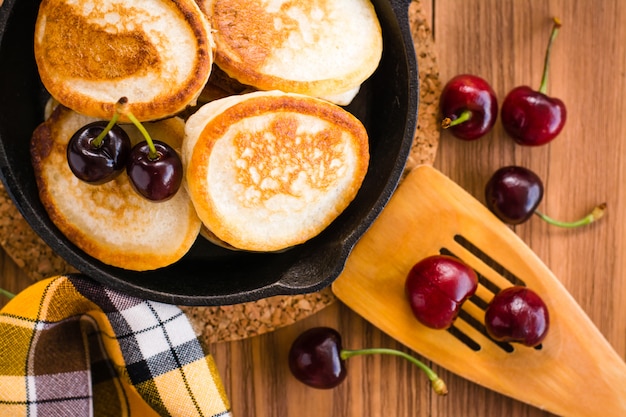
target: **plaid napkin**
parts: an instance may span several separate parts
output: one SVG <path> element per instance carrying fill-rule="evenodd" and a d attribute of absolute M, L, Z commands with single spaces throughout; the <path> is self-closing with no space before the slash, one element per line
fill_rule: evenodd
<path fill-rule="evenodd" d="M 43 280 L 22 291 L 0 311 L 0 416 L 63 416 L 142 416 L 230 416 L 230 407 L 213 359 L 202 347 L 183 312 L 176 306 L 144 300 L 121 294 L 80 275 L 67 275 Z"/>

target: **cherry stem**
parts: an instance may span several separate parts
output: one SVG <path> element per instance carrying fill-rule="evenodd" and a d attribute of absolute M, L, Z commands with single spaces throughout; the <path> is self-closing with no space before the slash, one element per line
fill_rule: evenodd
<path fill-rule="evenodd" d="M 544 62 L 544 67 L 542 79 L 541 84 L 539 90 L 540 93 L 545 94 L 547 93 L 547 83 L 549 63 L 551 52 L 552 45 L 558 33 L 561 26 L 561 20 L 557 17 L 553 17 L 553 26 L 551 34 L 546 51 Z"/>
<path fill-rule="evenodd" d="M 140 131 L 144 137 L 149 147 L 150 151 L 148 157 L 150 160 L 154 160 L 158 158 L 158 154 L 155 147 L 153 142 L 149 134 L 145 128 L 133 114 L 128 111 L 126 115 L 136 127 Z"/>
<path fill-rule="evenodd" d="M 443 129 L 446 129 L 450 127 L 458 125 L 467 121 L 471 119 L 472 115 L 472 113 L 470 110 L 466 110 L 462 112 L 460 116 L 453 120 L 451 118 L 447 117 L 443 119 L 441 125 Z"/>
<path fill-rule="evenodd" d="M 560 227 L 567 228 L 574 228 L 590 224 L 599 219 L 604 215 L 607 205 L 606 203 L 602 203 L 594 208 L 589 214 L 579 220 L 568 222 L 556 220 L 538 211 L 535 211 L 535 214 L 550 224 Z"/>
<path fill-rule="evenodd" d="M 102 144 L 106 136 L 117 122 L 120 116 L 120 112 L 116 111 L 113 116 L 111 120 L 108 123 L 104 130 L 103 129 L 100 133 L 91 143 L 95 148 L 99 148 Z"/>
<path fill-rule="evenodd" d="M 339 356 L 344 360 L 354 356 L 373 354 L 385 354 L 399 356 L 409 361 L 418 367 L 424 372 L 431 382 L 431 385 L 436 393 L 440 395 L 446 395 L 448 392 L 446 384 L 434 371 L 425 364 L 414 357 L 403 352 L 394 349 L 380 348 L 370 348 L 366 349 L 351 350 L 342 349 Z"/>
<path fill-rule="evenodd" d="M 0 294 L 3 295 L 8 298 L 11 299 L 15 297 L 15 294 L 12 293 L 8 291 L 1 288 L 0 289 Z"/>
<path fill-rule="evenodd" d="M 140 132 L 143 136 L 147 143 L 149 148 L 149 152 L 148 157 L 151 161 L 158 159 L 158 154 L 153 141 L 150 135 L 141 122 L 135 117 L 133 113 L 128 110 L 126 105 L 128 101 L 126 97 L 123 97 L 118 100 L 117 107 L 117 113 L 123 113 L 135 126 Z"/>

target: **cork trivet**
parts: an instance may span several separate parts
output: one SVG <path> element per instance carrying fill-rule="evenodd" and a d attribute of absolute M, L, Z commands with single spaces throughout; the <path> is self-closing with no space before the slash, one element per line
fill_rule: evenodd
<path fill-rule="evenodd" d="M 212 343 L 237 340 L 262 334 L 299 321 L 321 310 L 336 301 L 330 287 L 310 294 L 290 296 L 276 296 L 256 301 L 228 306 L 210 307 L 182 307 L 189 318 L 197 334 L 206 343 Z M 433 164 L 439 142 L 438 113 L 438 102 L 441 89 L 441 85 L 431 30 L 427 19 L 423 12 L 420 1 L 414 0 L 409 7 L 409 19 L 417 56 L 420 82 L 420 99 L 418 113 L 418 123 L 411 152 L 406 167 L 406 172 L 420 164 Z M 4 187 L 0 183 L 0 244 L 6 252 L 33 282 L 48 277 L 69 272 L 76 272 L 73 268 L 53 251 L 30 227 L 13 204 Z"/>
<path fill-rule="evenodd" d="M 423 10 L 419 0 L 413 0 L 409 7 L 409 22 L 418 64 L 420 85 L 420 96 L 418 110 L 418 121 L 411 152 L 407 161 L 405 172 L 406 173 L 416 166 L 422 164 L 433 165 L 439 142 L 440 133 L 439 112 L 439 100 L 442 88 L 433 37 L 429 22 Z"/>

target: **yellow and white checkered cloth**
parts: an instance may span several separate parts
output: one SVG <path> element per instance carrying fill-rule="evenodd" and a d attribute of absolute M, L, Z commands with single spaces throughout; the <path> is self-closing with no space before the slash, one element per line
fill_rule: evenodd
<path fill-rule="evenodd" d="M 22 291 L 0 311 L 0 416 L 42 416 L 46 417 L 93 416 L 207 416 L 230 416 L 230 406 L 212 357 L 201 345 L 183 312 L 176 306 L 134 298 L 117 292 L 81 275 L 67 275 L 43 280 Z"/>

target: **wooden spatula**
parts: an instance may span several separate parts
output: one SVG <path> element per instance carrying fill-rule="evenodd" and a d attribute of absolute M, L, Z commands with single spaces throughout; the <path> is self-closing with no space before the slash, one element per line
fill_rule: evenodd
<path fill-rule="evenodd" d="M 355 247 L 343 272 L 331 286 L 337 297 L 349 307 L 386 333 L 426 358 L 471 381 L 508 396 L 562 416 L 626 417 L 626 365 L 557 278 L 511 229 L 502 223 L 477 200 L 448 178 L 430 166 L 419 166 L 406 177 L 380 216 Z M 457 256 L 476 270 L 480 283 L 476 295 L 464 304 L 461 314 L 450 330 L 433 330 L 420 325 L 412 314 L 405 296 L 404 285 L 408 271 L 420 259 L 438 253 L 447 253 Z M 486 335 L 484 327 L 484 309 L 497 291 L 514 284 L 526 285 L 541 295 L 548 307 L 551 321 L 549 333 L 539 348 L 531 348 L 520 345 L 496 343 Z"/>

